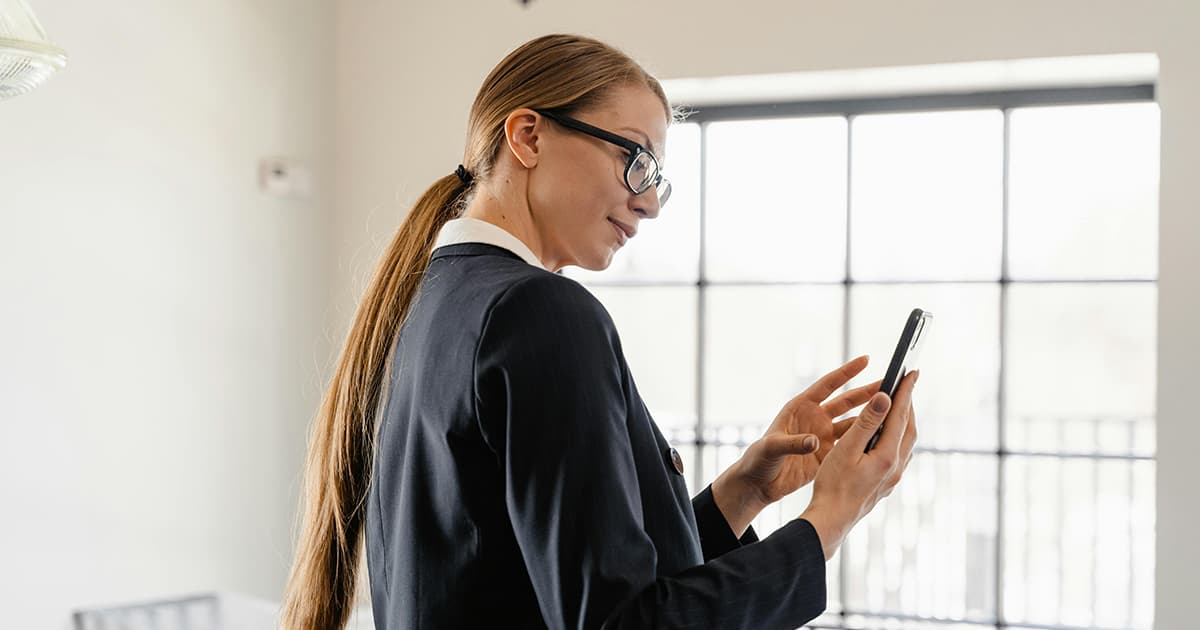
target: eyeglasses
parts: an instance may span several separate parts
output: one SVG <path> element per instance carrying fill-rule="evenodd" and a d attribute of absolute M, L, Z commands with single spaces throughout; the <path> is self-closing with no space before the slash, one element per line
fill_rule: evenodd
<path fill-rule="evenodd" d="M 663 206 L 671 195 L 671 183 L 662 176 L 657 158 L 646 148 L 634 141 L 567 116 L 559 115 L 547 110 L 535 109 L 536 112 L 564 126 L 619 146 L 629 152 L 624 174 L 625 186 L 636 195 L 641 195 L 652 187 L 656 188 L 659 206 Z"/>

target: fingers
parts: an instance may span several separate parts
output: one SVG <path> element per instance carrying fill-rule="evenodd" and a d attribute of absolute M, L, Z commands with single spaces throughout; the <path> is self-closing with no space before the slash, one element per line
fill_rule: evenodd
<path fill-rule="evenodd" d="M 816 436 L 809 434 L 792 435 L 788 434 L 771 434 L 762 439 L 762 455 L 769 458 L 778 458 L 790 455 L 801 455 L 815 452 L 819 447 L 819 440 Z"/>
<path fill-rule="evenodd" d="M 822 404 L 829 396 L 842 387 L 851 379 L 867 367 L 868 359 L 867 355 L 863 355 L 848 362 L 824 376 L 802 393 L 804 397 L 817 404 Z"/>
<path fill-rule="evenodd" d="M 915 410 L 910 399 L 909 406 L 909 421 L 901 447 L 901 455 L 904 456 L 906 462 L 910 459 L 917 437 L 917 431 Z"/>
<path fill-rule="evenodd" d="M 898 461 L 903 462 L 902 465 L 898 466 L 895 472 L 889 480 L 889 489 L 899 483 L 903 474 L 907 468 L 912 459 L 917 435 L 915 412 L 910 400 L 908 411 L 908 424 L 903 437 L 901 444 Z"/>
<path fill-rule="evenodd" d="M 822 407 L 831 417 L 837 417 L 867 402 L 874 393 L 880 390 L 881 380 L 846 391 Z"/>
<path fill-rule="evenodd" d="M 885 392 L 877 392 L 871 398 L 858 417 L 854 419 L 853 424 L 845 430 L 844 434 L 828 457 L 842 457 L 853 456 L 855 462 L 862 455 L 868 442 L 879 427 L 891 406 L 891 401 Z M 848 455 L 838 455 L 844 452 Z"/>
<path fill-rule="evenodd" d="M 857 416 L 844 419 L 833 424 L 833 435 L 836 440 L 841 439 L 844 435 L 853 425 L 857 418 Z"/>
<path fill-rule="evenodd" d="M 881 436 L 874 449 L 890 460 L 895 461 L 899 459 L 900 444 L 908 424 L 908 412 L 911 401 L 912 390 L 920 372 L 915 370 L 905 375 L 896 390 L 894 400 L 890 411 L 887 416 Z"/>

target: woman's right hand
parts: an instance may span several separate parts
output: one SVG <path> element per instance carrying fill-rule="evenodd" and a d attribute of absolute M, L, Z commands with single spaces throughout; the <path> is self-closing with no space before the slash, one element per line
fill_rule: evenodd
<path fill-rule="evenodd" d="M 813 495 L 809 506 L 801 516 L 812 524 L 820 538 L 826 560 L 831 559 L 852 527 L 897 485 L 910 460 L 917 434 L 914 411 L 911 403 L 912 391 L 920 371 L 912 371 L 903 378 L 895 393 L 895 401 L 890 401 L 886 393 L 878 392 L 872 397 L 859 416 L 826 456 L 813 480 Z M 882 422 L 884 426 L 881 437 L 870 452 L 864 453 L 865 447 Z"/>

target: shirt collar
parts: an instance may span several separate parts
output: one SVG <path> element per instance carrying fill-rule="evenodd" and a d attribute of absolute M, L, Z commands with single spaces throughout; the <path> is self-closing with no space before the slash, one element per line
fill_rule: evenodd
<path fill-rule="evenodd" d="M 434 244 L 433 249 L 448 245 L 469 242 L 491 244 L 513 252 L 530 264 L 539 268 L 546 269 L 528 246 L 514 235 L 497 225 L 471 217 L 459 217 L 448 221 L 440 230 Z"/>

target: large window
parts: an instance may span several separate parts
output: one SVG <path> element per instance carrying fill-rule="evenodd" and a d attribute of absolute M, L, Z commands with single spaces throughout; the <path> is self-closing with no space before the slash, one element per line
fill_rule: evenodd
<path fill-rule="evenodd" d="M 689 461 L 693 492 L 707 484 L 757 438 L 785 402 L 827 371 L 858 354 L 871 353 L 871 367 L 850 386 L 880 378 L 908 310 L 918 306 L 936 314 L 916 399 L 920 429 L 918 451 L 901 486 L 857 526 L 829 566 L 829 608 L 810 628 L 1152 628 L 1155 491 L 1155 369 L 1159 112 L 1151 85 L 697 109 L 689 122 L 670 129 L 665 167 L 676 189 L 659 219 L 646 222 L 605 272 L 566 271 L 599 296 L 617 322 L 636 383 L 660 427 Z M 803 511 L 811 495 L 811 485 L 764 512 L 753 524 L 763 537 Z"/>

